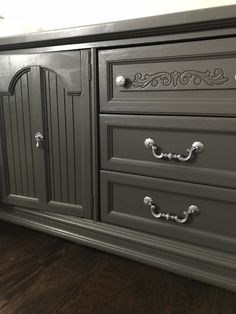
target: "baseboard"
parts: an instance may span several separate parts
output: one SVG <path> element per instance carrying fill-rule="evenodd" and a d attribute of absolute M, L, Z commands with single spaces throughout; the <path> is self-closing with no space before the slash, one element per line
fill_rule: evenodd
<path fill-rule="evenodd" d="M 39 212 L 18 208 L 6 208 L 0 207 L 0 219 L 40 231 L 85 245 L 115 254 L 169 271 L 194 279 L 230 290 L 236 292 L 236 282 L 235 278 L 236 266 L 236 256 L 225 252 L 221 252 L 189 244 L 149 235 L 102 223 L 79 218 L 67 217 L 55 214 L 44 212 Z"/>

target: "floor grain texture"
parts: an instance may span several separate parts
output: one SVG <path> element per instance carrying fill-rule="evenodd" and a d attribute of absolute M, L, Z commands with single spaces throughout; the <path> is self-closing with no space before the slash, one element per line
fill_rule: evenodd
<path fill-rule="evenodd" d="M 102 252 L 35 231 L 8 223 L 0 221 L 0 314 L 44 314 L 48 313 L 111 314 L 236 314 L 236 294 L 232 292 L 192 280 L 161 270 Z"/>

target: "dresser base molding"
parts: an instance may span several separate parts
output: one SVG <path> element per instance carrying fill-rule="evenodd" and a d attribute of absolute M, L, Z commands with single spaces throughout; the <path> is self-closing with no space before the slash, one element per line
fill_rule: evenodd
<path fill-rule="evenodd" d="M 72 241 L 111 253 L 169 271 L 233 291 L 236 291 L 236 283 L 235 279 L 236 263 L 235 256 L 213 250 L 175 241 L 154 236 L 148 236 L 139 232 L 127 230 L 122 228 L 98 222 L 93 222 L 86 219 L 73 218 L 45 212 L 40 213 L 26 209 L 18 208 L 10 208 L 0 207 L 0 219 L 63 238 Z"/>

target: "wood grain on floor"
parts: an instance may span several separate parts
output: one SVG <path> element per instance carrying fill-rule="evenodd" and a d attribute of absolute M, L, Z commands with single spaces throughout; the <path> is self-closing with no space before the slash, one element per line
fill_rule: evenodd
<path fill-rule="evenodd" d="M 35 231 L 8 223 L 0 221 L 0 314 L 44 314 L 48 313 L 109 314 L 231 314 L 236 314 L 236 294 L 232 292 L 192 280 L 164 271 L 86 247 Z"/>

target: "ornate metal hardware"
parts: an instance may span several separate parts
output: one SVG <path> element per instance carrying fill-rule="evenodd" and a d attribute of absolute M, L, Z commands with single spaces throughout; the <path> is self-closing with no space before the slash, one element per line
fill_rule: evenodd
<path fill-rule="evenodd" d="M 146 147 L 152 150 L 152 153 L 155 158 L 160 159 L 165 159 L 183 161 L 187 161 L 191 159 L 193 155 L 193 153 L 199 153 L 203 151 L 204 151 L 205 147 L 204 144 L 198 141 L 197 141 L 193 143 L 191 148 L 190 149 L 186 149 L 187 153 L 188 154 L 184 156 L 180 154 L 170 153 L 161 153 L 163 152 L 157 153 L 157 151 L 161 149 L 156 145 L 153 139 L 149 138 L 146 138 L 144 142 L 145 147 Z"/>
<path fill-rule="evenodd" d="M 183 217 L 180 217 L 174 214 L 169 213 L 161 212 L 158 211 L 158 207 L 154 203 L 152 198 L 148 196 L 146 196 L 143 201 L 146 206 L 150 207 L 152 215 L 156 218 L 158 219 L 161 218 L 167 220 L 171 220 L 182 224 L 183 223 L 187 222 L 193 214 L 197 214 L 200 212 L 198 207 L 195 205 L 190 205 L 187 211 L 183 211 Z"/>
<path fill-rule="evenodd" d="M 120 87 L 124 87 L 127 82 L 126 78 L 124 76 L 120 75 L 121 76 L 117 76 L 116 79 L 116 85 Z"/>
<path fill-rule="evenodd" d="M 36 144 L 36 148 L 39 148 L 40 147 L 40 143 L 43 142 L 43 135 L 39 132 L 38 131 L 35 135 Z"/>

